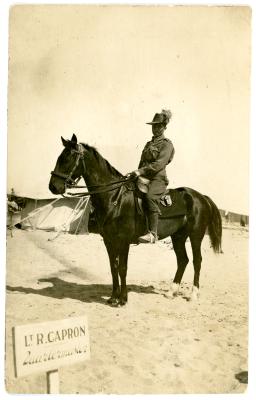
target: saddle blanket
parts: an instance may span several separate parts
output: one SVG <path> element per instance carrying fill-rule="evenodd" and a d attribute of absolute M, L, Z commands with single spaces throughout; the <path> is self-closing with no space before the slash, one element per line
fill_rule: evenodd
<path fill-rule="evenodd" d="M 158 217 L 161 219 L 181 216 L 186 214 L 186 204 L 180 191 L 175 189 L 168 189 L 164 195 L 161 198 L 159 206 L 161 213 L 162 214 Z"/>

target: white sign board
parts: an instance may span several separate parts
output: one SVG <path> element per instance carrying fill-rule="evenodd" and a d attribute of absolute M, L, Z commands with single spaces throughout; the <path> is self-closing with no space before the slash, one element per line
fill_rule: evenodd
<path fill-rule="evenodd" d="M 48 371 L 57 369 L 61 366 L 86 360 L 90 358 L 89 335 L 87 317 L 78 317 L 54 321 L 49 321 L 41 323 L 24 325 L 13 328 L 14 344 L 15 372 L 16 377 L 22 376 L 41 371 Z"/>

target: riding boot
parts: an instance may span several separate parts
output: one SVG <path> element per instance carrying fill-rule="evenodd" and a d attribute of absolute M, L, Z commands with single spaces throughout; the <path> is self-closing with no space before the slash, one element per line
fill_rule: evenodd
<path fill-rule="evenodd" d="M 149 214 L 149 228 L 150 232 L 154 235 L 155 239 L 156 240 L 157 240 L 157 236 L 158 220 L 158 213 L 156 212 L 154 212 Z"/>
<path fill-rule="evenodd" d="M 139 242 L 142 243 L 155 243 L 157 240 L 157 233 L 158 217 L 158 213 L 156 212 L 152 212 L 148 214 L 149 231 L 147 234 L 140 237 L 139 238 Z"/>

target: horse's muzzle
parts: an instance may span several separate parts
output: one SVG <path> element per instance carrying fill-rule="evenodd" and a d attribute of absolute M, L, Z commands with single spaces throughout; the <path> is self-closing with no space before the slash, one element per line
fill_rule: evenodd
<path fill-rule="evenodd" d="M 54 195 L 61 194 L 65 193 L 65 186 L 63 185 L 56 187 L 54 183 L 53 185 L 52 178 L 49 184 L 49 189 Z"/>

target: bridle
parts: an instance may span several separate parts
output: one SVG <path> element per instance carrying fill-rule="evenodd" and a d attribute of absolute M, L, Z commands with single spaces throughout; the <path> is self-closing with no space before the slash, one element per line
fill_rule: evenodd
<path fill-rule="evenodd" d="M 86 172 L 86 168 L 84 158 L 85 150 L 82 144 L 78 143 L 77 145 L 77 149 L 71 149 L 71 153 L 76 153 L 77 155 L 74 166 L 69 174 L 62 173 L 53 171 L 51 173 L 52 176 L 55 176 L 64 180 L 65 189 L 70 188 L 88 188 L 88 186 L 78 186 L 77 183 L 81 179 L 82 175 L 75 179 L 71 178 L 81 160 L 83 165 L 83 171 Z M 109 183 L 101 184 L 89 186 L 89 188 L 93 187 L 100 188 L 95 190 L 81 193 L 72 193 L 68 192 L 69 195 L 78 197 L 87 196 L 92 194 L 101 193 L 113 190 L 123 186 L 124 183 L 127 183 L 133 179 L 125 177 L 117 181 L 113 181 Z M 66 196 L 61 195 L 64 197 Z"/>
<path fill-rule="evenodd" d="M 84 152 L 85 152 L 83 147 L 82 144 L 78 143 L 77 145 L 77 149 L 71 149 L 71 153 L 76 153 L 77 155 L 74 166 L 69 174 L 65 174 L 58 172 L 52 171 L 51 174 L 52 175 L 62 179 L 64 179 L 64 184 L 66 188 L 70 188 L 75 187 L 78 182 L 81 178 L 81 174 L 77 179 L 73 179 L 72 176 L 78 166 L 80 161 L 82 161 L 84 171 L 86 170 L 85 166 L 84 157 Z"/>

